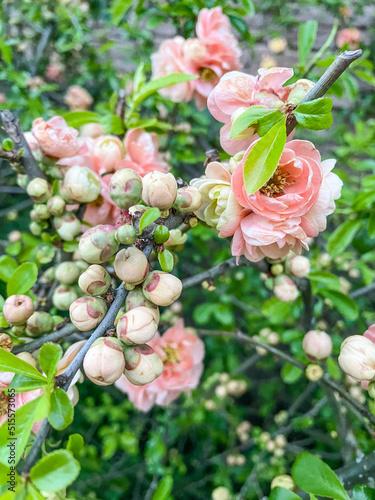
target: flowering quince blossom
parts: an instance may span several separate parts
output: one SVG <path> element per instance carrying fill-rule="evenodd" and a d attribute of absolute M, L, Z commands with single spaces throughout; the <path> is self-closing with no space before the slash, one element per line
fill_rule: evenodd
<path fill-rule="evenodd" d="M 176 102 L 186 102 L 194 98 L 198 109 L 205 109 L 208 96 L 223 74 L 241 67 L 239 60 L 241 53 L 236 39 L 231 32 L 230 22 L 227 16 L 223 14 L 221 6 L 210 9 L 202 9 L 199 14 L 196 26 L 197 37 L 186 40 L 179 36 L 163 42 L 158 51 L 152 55 L 153 78 L 157 78 L 176 73 L 196 74 L 199 78 L 188 82 L 183 82 L 161 90 L 160 94 Z"/>
<path fill-rule="evenodd" d="M 291 85 L 283 86 L 294 74 L 293 69 L 289 68 L 275 67 L 270 69 L 259 69 L 257 77 L 237 71 L 233 71 L 224 75 L 209 96 L 207 104 L 210 112 L 216 119 L 224 124 L 220 132 L 221 147 L 228 153 L 233 155 L 248 148 L 259 137 L 256 135 L 257 125 L 250 127 L 234 139 L 230 139 L 230 132 L 233 121 L 244 111 L 254 105 L 261 106 L 274 110 L 279 110 L 283 112 L 287 112 L 300 103 L 307 93 L 315 84 L 307 79 L 299 80 Z"/>
<path fill-rule="evenodd" d="M 174 326 L 170 328 L 161 336 L 157 333 L 155 337 L 148 343 L 163 361 L 164 370 L 161 376 L 150 383 L 143 386 L 136 386 L 130 383 L 126 377 L 122 376 L 115 384 L 122 392 L 126 393 L 135 407 L 144 412 L 148 411 L 155 405 L 166 406 L 176 399 L 183 392 L 188 393 L 198 385 L 203 369 L 203 362 L 205 351 L 203 342 L 193 334 L 188 332 L 184 327 L 183 320 L 178 320 Z"/>
<path fill-rule="evenodd" d="M 363 337 L 367 338 L 368 339 L 374 344 L 375 344 L 375 324 L 373 324 L 364 332 Z M 369 385 L 369 381 L 361 381 L 361 385 L 363 389 L 368 390 Z"/>

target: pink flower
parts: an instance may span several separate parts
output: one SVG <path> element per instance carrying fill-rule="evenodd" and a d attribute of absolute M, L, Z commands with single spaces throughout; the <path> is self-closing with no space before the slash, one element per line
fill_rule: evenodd
<path fill-rule="evenodd" d="M 95 201 L 88 204 L 84 216 L 84 220 L 95 226 L 99 224 L 105 224 L 114 225 L 117 221 L 121 210 L 114 204 L 109 195 L 108 187 L 112 176 L 111 173 L 100 177 L 102 188 L 99 197 Z"/>
<path fill-rule="evenodd" d="M 174 326 L 166 331 L 162 337 L 158 334 L 148 343 L 161 358 L 164 364 L 164 370 L 161 376 L 149 384 L 142 386 L 135 386 L 128 381 L 123 375 L 115 384 L 119 389 L 127 394 L 130 400 L 136 407 L 142 411 L 147 412 L 155 405 L 162 406 L 166 406 L 176 399 L 183 392 L 188 393 L 198 385 L 203 369 L 203 362 L 205 351 L 203 342 L 193 334 L 189 333 L 184 327 L 183 320 L 179 320 Z"/>
<path fill-rule="evenodd" d="M 45 122 L 41 117 L 34 120 L 32 128 L 32 133 L 38 142 L 44 154 L 50 156 L 57 158 L 62 158 L 74 156 L 77 153 L 81 146 L 81 142 L 78 138 L 78 130 L 68 126 L 65 120 L 60 116 L 56 116 Z"/>
<path fill-rule="evenodd" d="M 51 62 L 47 67 L 46 69 L 45 76 L 49 79 L 56 82 L 61 81 L 63 77 L 64 65 L 60 63 Z"/>
<path fill-rule="evenodd" d="M 374 345 L 375 343 L 375 324 L 373 324 L 364 332 L 363 336 L 369 339 Z"/>
<path fill-rule="evenodd" d="M 339 49 L 343 48 L 347 48 L 350 50 L 354 50 L 358 49 L 362 38 L 360 32 L 355 28 L 347 28 L 340 31 L 337 36 L 336 43 Z"/>
<path fill-rule="evenodd" d="M 74 85 L 69 87 L 66 94 L 64 98 L 64 102 L 66 103 L 70 110 L 86 110 L 90 107 L 93 102 L 92 96 L 88 93 L 86 89 L 77 85 Z"/>
<path fill-rule="evenodd" d="M 134 129 L 130 129 L 126 134 L 124 142 L 126 154 L 125 159 L 118 162 L 115 170 L 119 170 L 123 168 L 129 168 L 134 170 L 142 176 L 154 171 L 169 172 L 169 167 L 162 157 L 158 150 L 158 139 L 156 133 L 149 133 L 142 129 L 138 128 Z"/>
<path fill-rule="evenodd" d="M 208 108 L 211 114 L 219 121 L 224 123 L 220 133 L 222 147 L 229 154 L 235 154 L 246 149 L 257 139 L 256 132 L 256 127 L 252 127 L 238 138 L 234 139 L 229 138 L 232 123 L 241 113 L 251 106 L 258 105 L 271 109 L 279 109 L 284 112 L 288 112 L 303 99 L 314 84 L 308 80 L 300 80 L 289 86 L 283 86 L 293 75 L 293 69 L 276 67 L 269 69 L 260 69 L 257 77 L 236 71 L 230 72 L 223 76 L 208 98 Z"/>

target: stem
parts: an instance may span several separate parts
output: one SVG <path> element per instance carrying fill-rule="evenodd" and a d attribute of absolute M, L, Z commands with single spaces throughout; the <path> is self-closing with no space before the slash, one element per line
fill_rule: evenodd
<path fill-rule="evenodd" d="M 323 96 L 333 84 L 349 66 L 354 61 L 362 55 L 362 50 L 359 49 L 354 51 L 345 51 L 341 53 L 327 69 L 314 86 L 306 95 L 302 102 L 312 101 Z M 287 125 L 287 137 L 297 125 L 297 121 L 294 114 Z"/>
<path fill-rule="evenodd" d="M 350 295 L 351 298 L 357 298 L 363 295 L 366 295 L 374 291 L 375 291 L 375 283 L 372 284 L 361 288 L 360 288 L 357 290 L 353 291 Z"/>
<path fill-rule="evenodd" d="M 24 462 L 21 469 L 20 468 L 19 474 L 28 473 L 36 461 L 39 452 L 45 440 L 46 440 L 51 429 L 51 425 L 49 423 L 47 417 L 43 422 L 43 423 Z"/>
<path fill-rule="evenodd" d="M 21 344 L 14 347 L 12 351 L 13 354 L 17 354 L 21 352 L 32 352 L 38 349 L 43 346 L 47 342 L 57 342 L 71 335 L 77 331 L 77 328 L 72 324 L 68 324 L 57 331 L 43 336 L 31 342 L 25 344 Z"/>

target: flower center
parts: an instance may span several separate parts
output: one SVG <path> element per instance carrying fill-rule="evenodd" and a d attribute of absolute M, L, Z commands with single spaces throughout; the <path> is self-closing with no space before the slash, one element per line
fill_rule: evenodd
<path fill-rule="evenodd" d="M 288 177 L 291 175 L 287 172 L 282 172 L 281 168 L 278 166 L 272 176 L 267 182 L 260 190 L 260 192 L 268 197 L 275 197 L 284 194 L 284 190 L 285 186 L 293 184 L 296 181 L 288 181 Z"/>
<path fill-rule="evenodd" d="M 178 349 L 174 348 L 169 344 L 167 344 L 163 349 L 165 353 L 165 358 L 163 359 L 163 363 L 175 363 L 179 362 L 179 356 Z"/>
<path fill-rule="evenodd" d="M 202 81 L 210 83 L 214 83 L 219 80 L 215 72 L 211 69 L 207 67 L 201 67 L 199 70 L 199 76 Z"/>
<path fill-rule="evenodd" d="M 3 391 L 0 391 L 0 416 L 4 416 L 4 415 L 8 414 L 8 404 L 9 398 L 7 394 Z"/>

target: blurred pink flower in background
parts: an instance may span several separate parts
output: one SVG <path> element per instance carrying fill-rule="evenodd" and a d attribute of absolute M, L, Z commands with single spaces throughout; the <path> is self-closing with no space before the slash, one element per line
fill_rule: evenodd
<path fill-rule="evenodd" d="M 0 93 L 0 104 L 5 103 L 6 101 L 6 97 L 4 93 Z"/>
<path fill-rule="evenodd" d="M 205 350 L 203 341 L 184 328 L 184 323 L 182 319 L 177 321 L 175 325 L 167 330 L 162 337 L 158 334 L 148 343 L 161 358 L 164 364 L 164 370 L 161 376 L 149 384 L 142 386 L 136 386 L 130 383 L 124 375 L 115 384 L 122 392 L 126 393 L 135 407 L 144 412 L 148 411 L 155 405 L 166 406 L 175 400 L 183 392 L 188 393 L 197 386 L 203 371 L 203 362 Z"/>
<path fill-rule="evenodd" d="M 339 49 L 344 48 L 344 49 L 348 48 L 350 50 L 355 50 L 359 48 L 362 38 L 361 34 L 358 29 L 354 28 L 347 28 L 340 31 L 337 36 L 336 41 L 337 46 Z"/>
<path fill-rule="evenodd" d="M 78 153 L 82 143 L 78 138 L 79 133 L 78 130 L 68 126 L 64 118 L 60 116 L 55 116 L 47 121 L 45 121 L 41 118 L 37 118 L 33 123 L 31 132 L 38 142 L 43 153 L 47 156 L 51 156 L 57 158 L 71 157 Z"/>
<path fill-rule="evenodd" d="M 70 110 L 86 110 L 90 107 L 93 102 L 93 98 L 87 91 L 87 90 L 82 87 L 77 85 L 72 86 L 68 87 L 67 92 L 64 98 L 64 101 L 67 105 Z"/>

